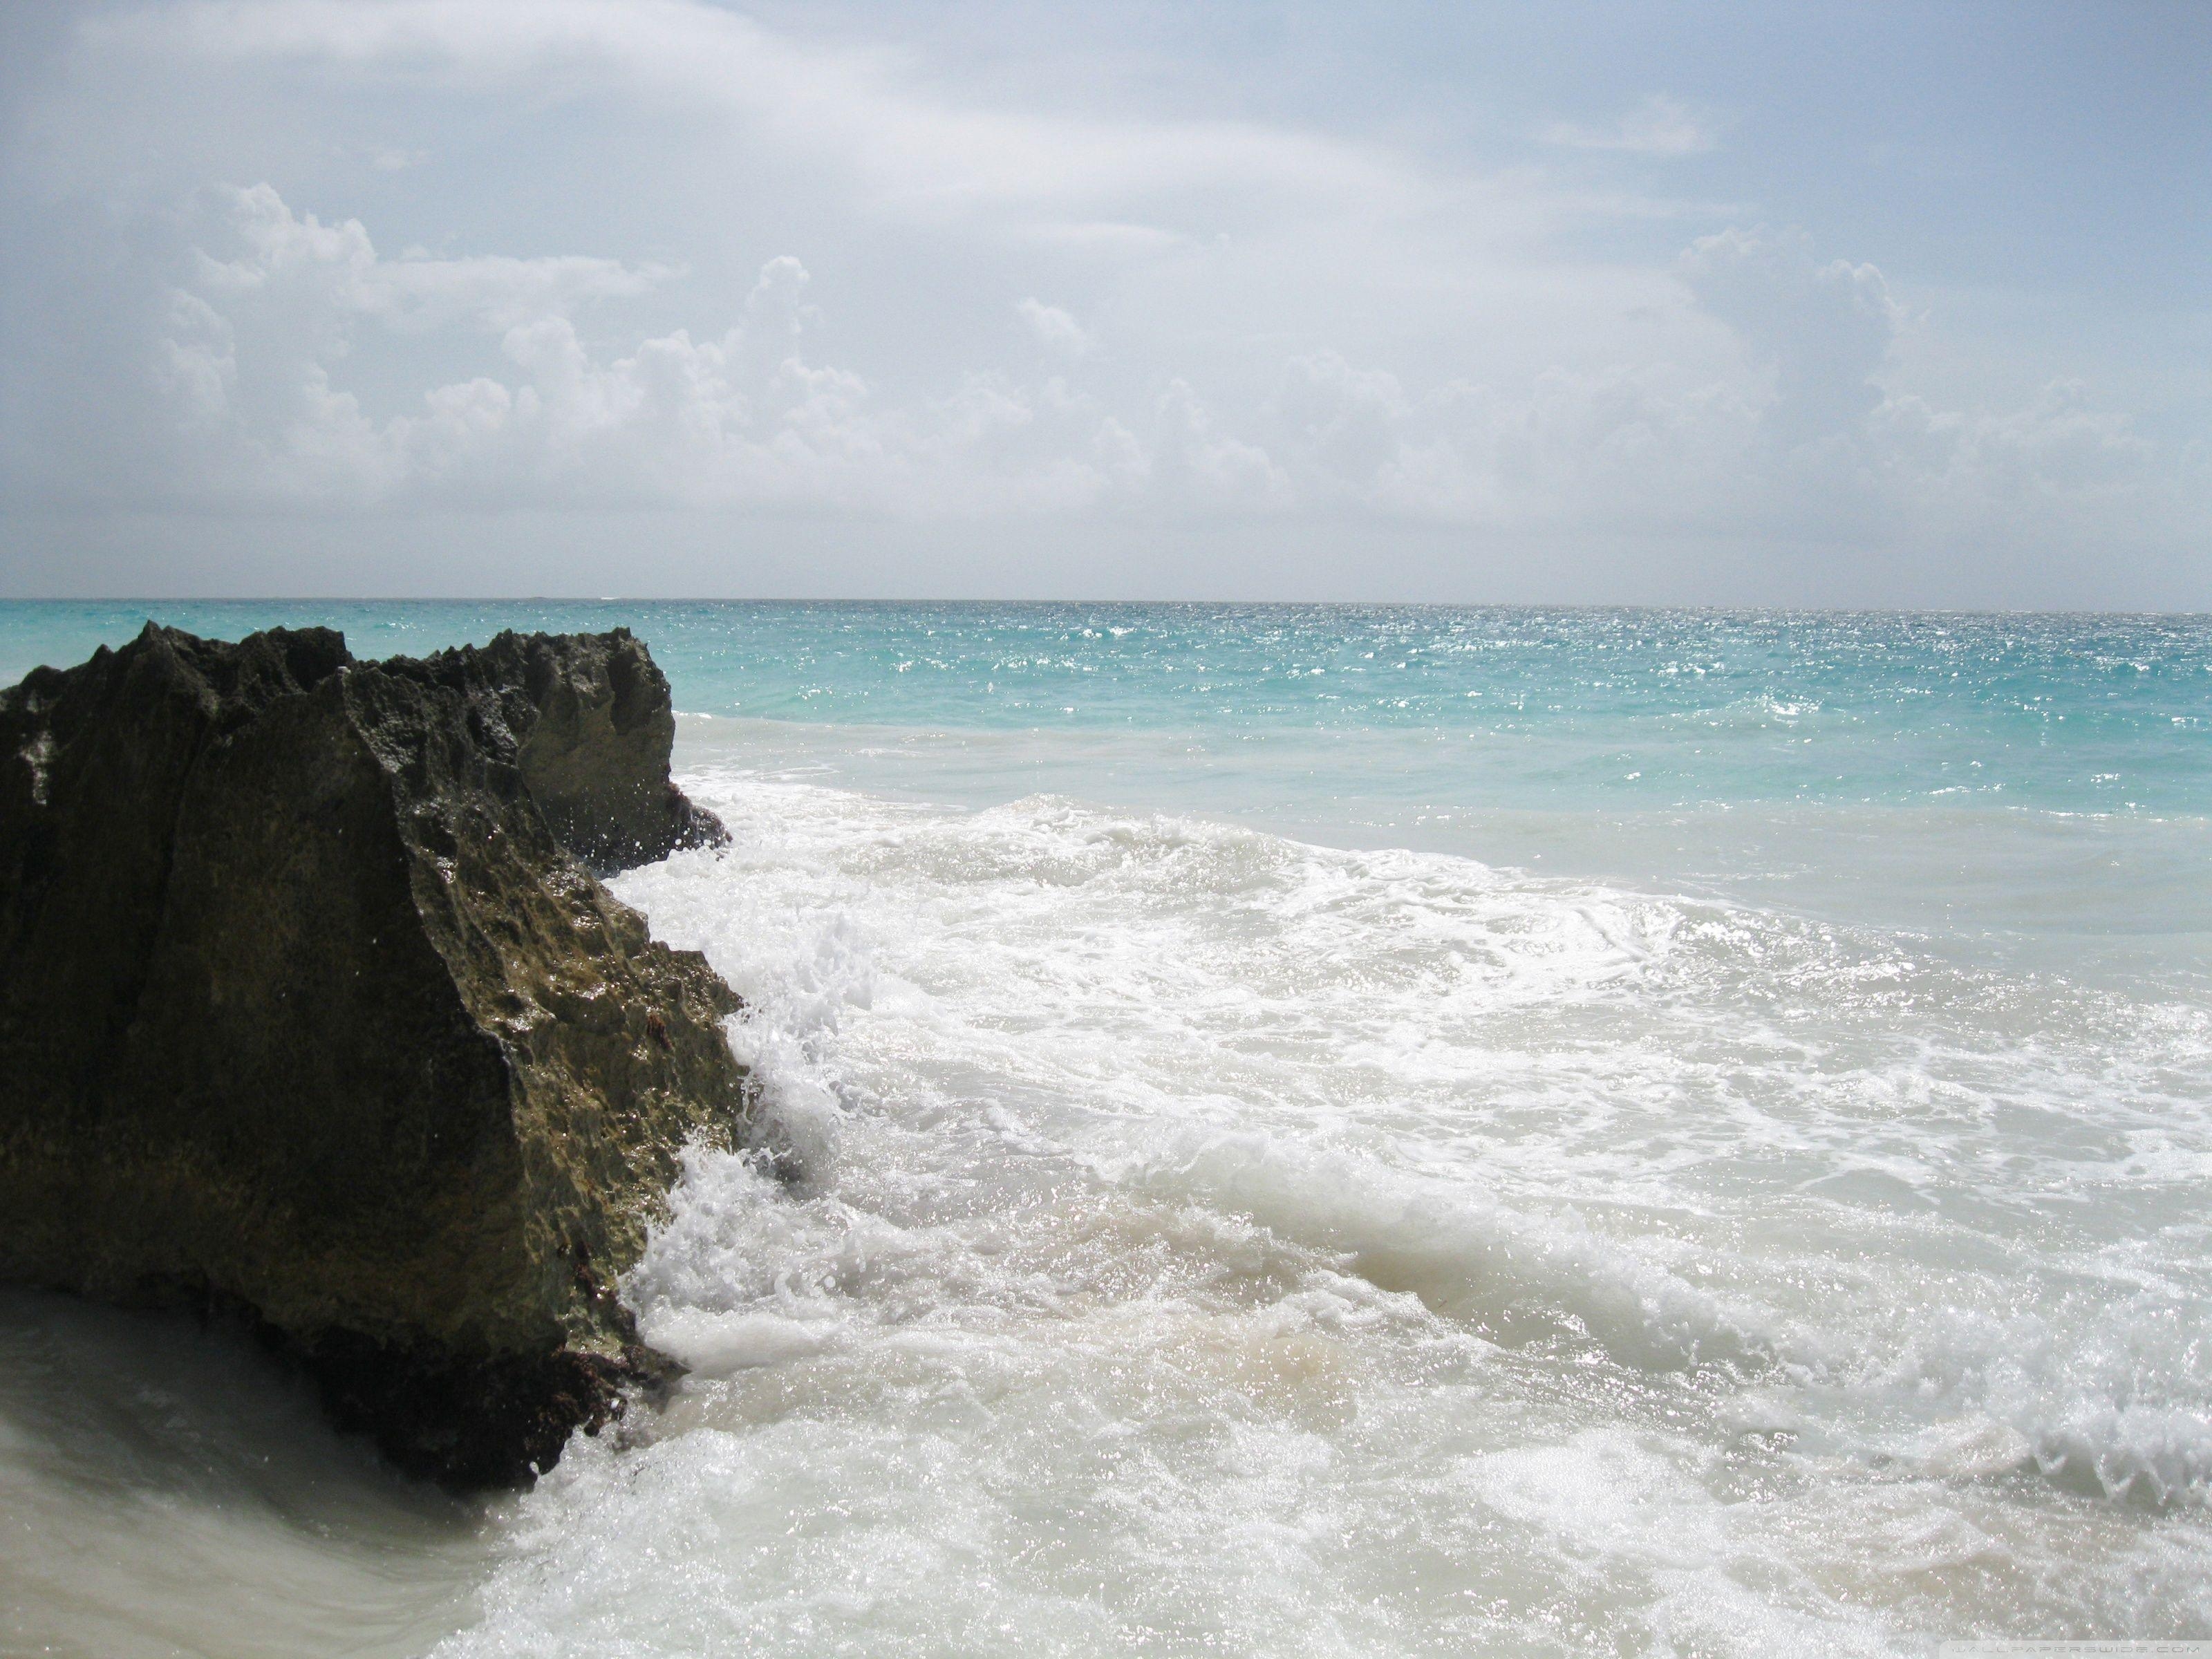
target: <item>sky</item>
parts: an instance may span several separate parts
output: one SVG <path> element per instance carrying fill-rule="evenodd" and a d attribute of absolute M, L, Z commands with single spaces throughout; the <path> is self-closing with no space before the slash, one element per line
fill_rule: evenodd
<path fill-rule="evenodd" d="M 241 0 L 77 4 L 0 5 L 0 596 L 529 595 L 1169 599 L 2212 610 L 2212 4 L 1054 4 L 672 0 Z"/>

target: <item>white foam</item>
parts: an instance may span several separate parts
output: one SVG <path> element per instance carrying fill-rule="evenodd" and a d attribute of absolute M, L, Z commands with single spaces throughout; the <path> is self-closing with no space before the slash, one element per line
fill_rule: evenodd
<path fill-rule="evenodd" d="M 1931 1633 L 2202 1630 L 2212 1620 L 2203 1198 L 2212 1133 L 2203 1008 L 1951 961 L 1919 941 L 1705 899 L 1524 875 L 1439 855 L 1333 850 L 1183 817 L 1107 814 L 1048 797 L 970 813 L 729 771 L 686 779 L 736 833 L 728 852 L 687 854 L 621 882 L 663 937 L 705 951 L 752 1003 L 732 1039 L 761 1076 L 790 1188 L 745 1157 L 700 1155 L 627 1292 L 649 1335 L 695 1365 L 695 1378 L 640 1445 L 579 1447 L 527 1505 L 532 1524 L 459 1652 L 1115 1652 L 1709 1651 L 1922 1652 Z"/>

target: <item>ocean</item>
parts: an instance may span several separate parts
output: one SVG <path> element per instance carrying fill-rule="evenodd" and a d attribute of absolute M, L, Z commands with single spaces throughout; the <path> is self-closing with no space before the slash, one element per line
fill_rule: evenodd
<path fill-rule="evenodd" d="M 740 1157 L 697 1153 L 625 1296 L 649 1338 L 691 1367 L 667 1409 L 571 1449 L 531 1493 L 465 1504 L 398 1480 L 321 1423 L 295 1383 L 219 1334 L 10 1292 L 0 1303 L 0 1647 L 100 1655 L 1925 1655 L 1966 1637 L 2212 1638 L 2212 618 L 1201 605 L 601 603 L 14 604 L 0 607 L 0 682 L 161 621 L 226 637 L 275 623 L 338 625 L 359 656 L 418 652 L 513 628 L 633 628 L 675 686 L 679 779 L 735 837 L 614 881 L 667 941 L 704 951 L 750 1004 L 731 1036 L 764 1086 L 764 1133 L 802 1171 L 788 1190 Z"/>

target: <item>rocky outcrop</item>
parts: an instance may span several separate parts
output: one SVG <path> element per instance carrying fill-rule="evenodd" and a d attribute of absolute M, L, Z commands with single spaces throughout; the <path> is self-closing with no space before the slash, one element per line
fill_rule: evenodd
<path fill-rule="evenodd" d="M 488 646 L 447 651 L 427 659 L 422 671 L 470 698 L 487 723 L 511 732 L 524 785 L 557 839 L 599 874 L 658 860 L 675 850 L 727 842 L 719 821 L 690 804 L 670 781 L 669 767 L 675 724 L 668 684 L 641 641 L 620 629 L 597 635 L 498 635 Z"/>
<path fill-rule="evenodd" d="M 330 630 L 270 631 L 229 646 L 149 625 L 134 642 L 64 672 L 42 668 L 0 696 L 0 1276 L 125 1303 L 187 1302 L 243 1310 L 309 1367 L 340 1420 L 369 1429 L 400 1465 L 460 1484 L 507 1481 L 551 1463 L 574 1426 L 596 1428 L 671 1367 L 641 1346 L 612 1282 L 636 1258 L 690 1139 L 730 1140 L 743 1131 L 746 1083 L 720 1027 L 738 1000 L 697 955 L 665 949 L 592 875 L 723 834 L 669 784 L 669 692 L 643 647 L 627 634 L 501 638 L 419 661 L 356 662 Z"/>

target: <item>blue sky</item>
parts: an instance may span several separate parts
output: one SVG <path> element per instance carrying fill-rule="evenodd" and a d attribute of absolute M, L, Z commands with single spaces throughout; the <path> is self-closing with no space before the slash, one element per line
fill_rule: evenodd
<path fill-rule="evenodd" d="M 2191 6 L 717 6 L 704 0 L 228 0 L 228 3 L 15 8 L 0 26 L 0 590 L 16 593 L 500 592 L 1164 597 L 2212 608 L 2212 7 Z"/>

